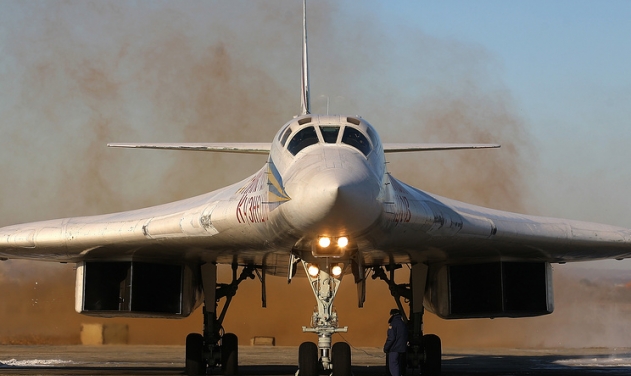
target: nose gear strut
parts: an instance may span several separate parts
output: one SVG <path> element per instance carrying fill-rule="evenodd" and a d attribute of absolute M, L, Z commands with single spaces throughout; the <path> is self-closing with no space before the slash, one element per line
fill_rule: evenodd
<path fill-rule="evenodd" d="M 312 342 L 306 342 L 300 345 L 299 352 L 299 369 L 296 375 L 305 376 L 314 376 L 319 374 L 321 370 L 333 370 L 333 376 L 350 376 L 351 359 L 350 346 L 344 342 L 340 342 L 331 346 L 331 337 L 334 333 L 347 332 L 348 327 L 338 327 L 337 313 L 333 310 L 333 302 L 341 283 L 344 272 L 337 277 L 331 274 L 331 264 L 328 257 L 316 260 L 319 270 L 316 276 L 310 276 L 307 263 L 302 261 L 304 267 L 317 303 L 317 308 L 313 314 L 310 327 L 302 326 L 303 332 L 310 332 L 318 334 L 318 342 L 317 346 Z"/>

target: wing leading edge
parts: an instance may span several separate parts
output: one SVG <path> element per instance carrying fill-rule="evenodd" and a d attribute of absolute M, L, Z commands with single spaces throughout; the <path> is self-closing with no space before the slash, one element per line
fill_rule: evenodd
<path fill-rule="evenodd" d="M 269 154 L 271 147 L 271 143 L 108 143 L 107 147 L 124 148 L 153 149 L 174 150 L 200 151 L 233 153 L 254 154 Z"/>
<path fill-rule="evenodd" d="M 502 146 L 498 144 L 460 144 L 426 143 L 383 143 L 384 153 L 406 152 L 425 151 L 457 150 L 482 149 L 499 148 Z"/>
<path fill-rule="evenodd" d="M 107 147 L 124 148 L 153 149 L 199 151 L 235 153 L 254 154 L 268 154 L 271 149 L 271 143 L 109 143 Z M 500 148 L 500 144 L 458 144 L 436 143 L 384 143 L 384 153 L 428 151 L 459 150 Z"/>

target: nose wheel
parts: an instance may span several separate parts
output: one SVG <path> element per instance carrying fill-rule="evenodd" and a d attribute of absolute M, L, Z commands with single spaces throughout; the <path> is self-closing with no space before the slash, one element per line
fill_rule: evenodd
<path fill-rule="evenodd" d="M 299 376 L 316 376 L 319 374 L 320 366 L 318 356 L 318 349 L 316 344 L 312 342 L 303 342 L 299 348 Z"/>
<path fill-rule="evenodd" d="M 337 342 L 332 347 L 332 354 L 333 376 L 351 376 L 351 350 L 349 345 L 345 342 Z"/>

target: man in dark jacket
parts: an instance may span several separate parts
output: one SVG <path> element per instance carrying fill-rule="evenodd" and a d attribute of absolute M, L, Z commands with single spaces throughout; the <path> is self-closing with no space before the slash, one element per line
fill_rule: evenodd
<path fill-rule="evenodd" d="M 390 374 L 393 376 L 402 376 L 402 369 L 406 365 L 402 363 L 407 350 L 408 334 L 407 327 L 398 309 L 391 309 L 390 314 L 389 325 L 387 333 L 387 339 L 384 345 L 384 351 L 387 355 Z"/>

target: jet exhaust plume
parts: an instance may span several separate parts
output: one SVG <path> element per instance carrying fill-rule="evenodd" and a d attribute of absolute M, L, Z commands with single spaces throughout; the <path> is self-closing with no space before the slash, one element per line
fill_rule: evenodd
<path fill-rule="evenodd" d="M 266 161 L 259 156 L 106 149 L 106 142 L 211 142 L 232 141 L 269 142 L 280 126 L 299 111 L 301 9 L 298 2 L 185 2 L 158 4 L 140 1 L 132 4 L 70 1 L 41 3 L 3 2 L 15 19 L 2 19 L 0 47 L 6 57 L 0 70 L 0 128 L 0 156 L 6 163 L 0 183 L 0 225 L 71 216 L 89 215 L 150 206 L 200 194 L 245 178 Z M 308 3 L 313 113 L 325 113 L 329 101 L 331 113 L 360 114 L 378 129 L 385 141 L 502 143 L 501 150 L 424 153 L 389 156 L 392 175 L 433 193 L 499 209 L 524 211 L 531 197 L 524 184 L 533 166 L 533 144 L 496 72 L 497 64 L 482 48 L 433 37 L 400 24 L 395 31 L 377 23 L 371 9 L 356 9 L 351 13 L 335 1 Z M 74 271 L 71 265 L 47 264 L 11 260 L 0 263 L 0 323 L 0 343 L 77 343 L 80 323 L 104 321 L 74 313 Z M 279 345 L 296 345 L 313 337 L 299 332 L 301 326 L 308 325 L 315 302 L 305 281 L 296 278 L 289 286 L 283 278 L 268 278 L 268 309 L 260 309 L 260 285 L 249 280 L 241 285 L 223 325 L 247 343 L 247 338 L 264 335 L 275 336 Z M 355 286 L 347 276 L 336 301 L 341 325 L 351 325 L 344 337 L 356 346 L 382 346 L 389 312 L 394 303 L 384 283 L 369 281 L 366 308 L 356 309 Z M 487 339 L 494 324 L 515 328 L 541 327 L 547 318 L 528 324 L 498 320 L 443 321 L 428 316 L 426 330 L 443 335 L 445 346 L 547 345 L 545 331 L 520 343 Z M 111 319 L 129 324 L 131 343 L 183 343 L 186 333 L 201 330 L 201 314 L 199 310 L 186 320 Z M 562 326 L 567 314 L 560 294 L 552 321 Z M 576 281 L 563 275 L 558 286 L 575 286 Z M 223 282 L 228 280 L 229 270 L 221 268 Z"/>

